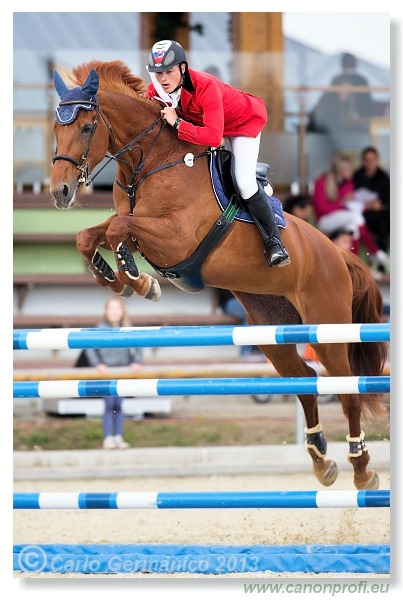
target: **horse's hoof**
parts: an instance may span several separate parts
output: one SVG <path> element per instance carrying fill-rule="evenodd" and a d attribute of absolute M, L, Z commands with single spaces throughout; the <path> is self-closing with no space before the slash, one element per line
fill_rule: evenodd
<path fill-rule="evenodd" d="M 336 461 L 326 460 L 318 462 L 314 462 L 314 471 L 317 478 L 321 484 L 327 487 L 331 485 L 336 481 L 338 474 L 338 469 Z"/>
<path fill-rule="evenodd" d="M 370 471 L 366 474 L 368 476 L 366 480 L 359 479 L 355 475 L 354 481 L 356 488 L 360 490 L 375 490 L 379 489 L 380 482 L 379 477 L 376 472 Z"/>
<path fill-rule="evenodd" d="M 155 278 L 151 278 L 151 282 L 150 287 L 147 293 L 147 294 L 143 297 L 147 299 L 155 302 L 160 300 L 161 296 L 161 291 L 159 283 Z"/>
<path fill-rule="evenodd" d="M 133 289 L 130 287 L 126 285 L 125 285 L 122 291 L 119 295 L 120 296 L 124 298 L 129 298 L 135 293 Z"/>

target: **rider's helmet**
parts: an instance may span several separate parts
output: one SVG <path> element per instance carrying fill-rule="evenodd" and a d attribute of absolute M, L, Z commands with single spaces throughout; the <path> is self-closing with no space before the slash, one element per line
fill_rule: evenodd
<path fill-rule="evenodd" d="M 162 72 L 167 70 L 184 62 L 187 68 L 187 61 L 184 49 L 178 42 L 171 40 L 163 40 L 154 44 L 149 55 L 148 68 L 148 72 Z"/>

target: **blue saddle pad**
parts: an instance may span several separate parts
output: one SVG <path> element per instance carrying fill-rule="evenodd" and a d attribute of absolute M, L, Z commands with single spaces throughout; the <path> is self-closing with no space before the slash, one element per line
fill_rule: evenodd
<path fill-rule="evenodd" d="M 210 162 L 210 170 L 213 188 L 219 207 L 224 211 L 228 204 L 229 200 L 224 191 L 219 175 L 216 162 L 217 160 L 215 154 L 212 152 Z M 283 208 L 281 202 L 273 196 L 269 197 L 278 227 L 285 229 L 286 228 L 286 224 L 283 212 Z M 250 213 L 250 212 L 241 207 L 236 215 L 235 220 L 237 220 L 249 223 L 255 223 Z"/>

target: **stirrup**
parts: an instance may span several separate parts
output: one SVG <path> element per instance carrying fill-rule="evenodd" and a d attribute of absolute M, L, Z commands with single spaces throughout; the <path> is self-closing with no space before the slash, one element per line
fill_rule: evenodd
<path fill-rule="evenodd" d="M 287 266 L 292 262 L 286 250 L 280 240 L 276 238 L 271 238 L 265 242 L 264 253 L 265 256 L 270 268 L 277 267 L 275 266 L 282 267 Z M 279 250 L 270 253 L 270 248 L 277 246 Z"/>

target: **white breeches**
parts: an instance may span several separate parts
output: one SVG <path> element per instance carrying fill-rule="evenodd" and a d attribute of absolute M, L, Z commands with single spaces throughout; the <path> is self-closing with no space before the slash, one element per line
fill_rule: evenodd
<path fill-rule="evenodd" d="M 317 224 L 318 229 L 326 235 L 330 235 L 334 231 L 340 228 L 345 230 L 352 231 L 354 240 L 359 238 L 359 229 L 365 222 L 364 217 L 358 212 L 347 210 L 339 209 L 319 218 Z"/>
<path fill-rule="evenodd" d="M 234 169 L 235 179 L 237 183 L 241 197 L 247 199 L 254 195 L 259 190 L 256 181 L 256 167 L 260 146 L 261 133 L 256 138 L 248 137 L 228 137 L 234 157 Z"/>

